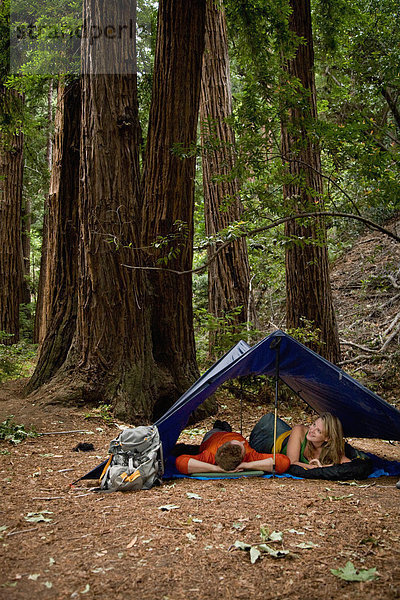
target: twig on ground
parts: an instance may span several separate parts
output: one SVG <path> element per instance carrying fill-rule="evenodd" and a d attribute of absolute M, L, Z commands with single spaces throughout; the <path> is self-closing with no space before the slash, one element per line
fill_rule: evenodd
<path fill-rule="evenodd" d="M 372 349 L 356 343 L 350 341 L 342 340 L 341 338 L 340 343 L 342 344 L 351 346 L 362 350 L 366 352 L 374 353 L 379 352 L 379 351 Z"/>
<path fill-rule="evenodd" d="M 61 496 L 57 497 L 33 497 L 32 500 L 45 500 L 47 501 L 60 499 L 64 499 L 64 496 Z"/>
<path fill-rule="evenodd" d="M 35 531 L 39 529 L 40 528 L 34 527 L 36 528 L 29 528 L 27 529 L 10 532 L 7 535 L 7 537 L 14 535 L 28 533 L 26 532 Z"/>
<path fill-rule="evenodd" d="M 388 335 L 389 333 L 397 323 L 400 318 L 400 312 L 399 312 L 384 332 L 383 335 L 384 336 Z"/>
<path fill-rule="evenodd" d="M 91 431 L 87 430 L 70 430 L 68 431 L 60 431 L 46 432 L 42 432 L 38 433 L 39 436 L 46 435 L 59 435 L 64 434 L 83 433 L 92 433 Z"/>
<path fill-rule="evenodd" d="M 352 358 L 348 359 L 347 359 L 338 363 L 339 367 L 340 366 L 347 364 L 350 364 L 358 361 L 364 359 L 370 360 L 371 356 L 369 355 L 359 355 Z"/>
<path fill-rule="evenodd" d="M 400 331 L 400 323 L 395 330 L 387 339 L 381 348 L 379 352 L 383 352 Z"/>

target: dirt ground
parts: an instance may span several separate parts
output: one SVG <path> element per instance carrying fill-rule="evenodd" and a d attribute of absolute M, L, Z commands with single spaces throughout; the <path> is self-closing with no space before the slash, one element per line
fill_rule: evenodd
<path fill-rule="evenodd" d="M 184 479 L 169 481 L 149 491 L 107 494 L 94 492 L 92 486 L 81 483 L 71 487 L 71 483 L 95 466 L 106 456 L 109 442 L 119 431 L 115 423 L 107 424 L 100 418 L 85 418 L 83 411 L 59 406 L 36 406 L 21 397 L 22 381 L 5 383 L 0 389 L 0 422 L 13 413 L 16 424 L 33 425 L 39 433 L 79 430 L 84 433 L 43 435 L 29 439 L 15 446 L 7 442 L 0 442 L 3 499 L 0 509 L 1 562 L 0 597 L 8 600 L 90 598 L 154 600 L 269 599 L 400 599 L 400 491 L 395 486 L 397 478 L 370 479 L 360 482 L 335 482 L 296 480 L 287 478 L 267 479 L 249 478 L 207 481 Z M 282 541 L 268 543 L 273 549 L 290 551 L 282 558 L 275 558 L 265 553 L 252 565 L 249 552 L 235 548 L 236 541 L 258 545 L 262 525 L 270 532 L 282 532 Z M 390 444 L 375 440 L 352 440 L 353 444 L 384 457 L 400 460 L 400 443 Z M 376 580 L 345 582 L 330 571 L 343 568 L 349 560 L 358 571 L 376 569 Z M 244 406 L 243 432 L 246 436 L 265 409 L 253 403 Z M 238 407 L 233 399 L 228 405 L 221 403 L 218 418 L 227 418 L 238 431 Z M 181 440 L 196 443 L 212 422 L 207 420 L 184 432 Z M 293 422 L 311 420 L 311 414 L 296 407 L 289 412 Z M 77 452 L 72 449 L 80 442 L 91 442 L 96 450 L 89 452 Z"/>

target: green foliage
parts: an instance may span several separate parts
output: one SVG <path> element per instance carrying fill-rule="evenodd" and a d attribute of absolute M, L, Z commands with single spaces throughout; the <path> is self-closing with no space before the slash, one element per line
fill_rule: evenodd
<path fill-rule="evenodd" d="M 38 434 L 32 429 L 26 430 L 24 426 L 16 424 L 13 419 L 15 415 L 9 415 L 0 425 L 0 440 L 7 441 L 14 444 L 19 444 L 27 438 L 36 437 Z"/>
<path fill-rule="evenodd" d="M 345 566 L 337 569 L 331 569 L 332 574 L 343 580 L 348 581 L 368 581 L 377 579 L 379 576 L 375 567 L 370 569 L 363 569 L 357 570 L 351 561 L 348 561 Z"/>
<path fill-rule="evenodd" d="M 248 339 L 251 331 L 252 339 L 261 335 L 261 332 L 256 330 L 251 322 L 238 323 L 237 318 L 242 311 L 242 307 L 240 306 L 226 313 L 223 317 L 216 317 L 210 313 L 206 308 L 198 308 L 194 310 L 194 319 L 195 327 L 196 345 L 198 356 L 198 360 L 201 365 L 206 365 L 210 359 L 209 340 L 209 335 L 214 334 L 211 360 L 222 355 L 241 339 Z"/>
<path fill-rule="evenodd" d="M 173 223 L 173 230 L 165 236 L 158 236 L 151 246 L 160 251 L 162 255 L 157 259 L 157 263 L 168 265 L 168 262 L 178 257 L 184 244 L 185 244 L 188 237 L 188 224 L 182 221 L 178 220 Z"/>
<path fill-rule="evenodd" d="M 270 543 L 283 543 L 283 533 L 278 531 L 273 531 L 270 533 L 268 528 L 261 525 L 260 530 L 261 543 L 257 544 L 249 544 L 238 540 L 234 543 L 234 547 L 242 550 L 249 551 L 251 565 L 263 556 L 268 555 L 274 558 L 279 559 L 283 558 L 289 554 L 289 551 L 282 548 L 277 549 L 272 547 Z"/>
<path fill-rule="evenodd" d="M 13 337 L 4 332 L 0 332 L 0 384 L 7 380 L 18 378 L 18 377 L 27 376 L 32 366 L 32 361 L 36 352 L 36 346 L 32 344 L 22 341 L 16 344 L 10 345 L 6 345 L 3 343 L 7 337 Z"/>
<path fill-rule="evenodd" d="M 104 422 L 109 424 L 113 422 L 112 407 L 111 405 L 105 403 L 98 406 L 98 407 L 87 413 L 84 416 L 85 419 L 90 419 L 94 418 L 103 420 Z"/>
<path fill-rule="evenodd" d="M 303 317 L 301 320 L 302 326 L 295 328 L 288 328 L 287 333 L 302 343 L 306 345 L 312 343 L 321 345 L 321 337 L 320 339 L 321 330 L 315 327 L 314 323 Z"/>

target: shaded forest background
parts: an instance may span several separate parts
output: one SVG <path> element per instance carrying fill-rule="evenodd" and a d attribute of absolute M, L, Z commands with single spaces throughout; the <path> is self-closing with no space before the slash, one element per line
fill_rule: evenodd
<path fill-rule="evenodd" d="M 399 231 L 396 225 L 399 208 L 400 53 L 399 6 L 394 0 L 351 2 L 269 0 L 215 3 L 202 0 L 164 0 L 138 3 L 138 77 L 118 67 L 134 47 L 117 46 L 116 74 L 105 74 L 106 67 L 100 63 L 98 73 L 89 73 L 97 45 L 84 38 L 80 48 L 82 76 L 52 74 L 51 59 L 39 44 L 19 73 L 10 74 L 8 55 L 9 2 L 2 2 L 0 165 L 1 204 L 0 209 L 0 381 L 15 375 L 29 362 L 35 366 L 25 393 L 66 403 L 111 405 L 117 415 L 132 419 L 154 419 L 176 400 L 202 371 L 241 337 L 252 344 L 279 326 L 382 393 L 396 384 L 399 368 Z M 368 312 L 353 295 L 354 316 L 344 333 L 337 275 L 332 277 L 332 264 L 352 257 L 357 298 L 371 298 Z M 124 22 L 133 4 L 126 0 L 113 7 L 85 0 L 82 11 L 88 22 Z M 353 252 L 368 226 L 375 241 L 367 259 L 375 271 L 364 279 L 356 270 L 361 255 Z M 252 381 L 250 393 L 259 394 L 262 383 Z"/>

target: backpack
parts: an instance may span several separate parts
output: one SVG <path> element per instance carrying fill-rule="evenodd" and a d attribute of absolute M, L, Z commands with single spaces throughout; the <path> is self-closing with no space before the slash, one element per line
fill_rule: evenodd
<path fill-rule="evenodd" d="M 120 435 L 110 442 L 109 451 L 110 457 L 100 477 L 100 489 L 108 491 L 127 491 L 143 489 L 147 489 L 160 484 L 163 471 L 162 447 L 158 430 L 156 426 L 140 426 L 122 431 Z"/>

